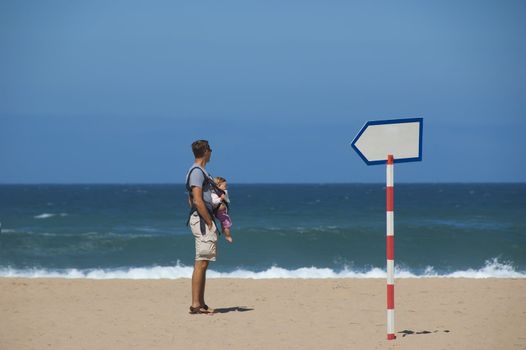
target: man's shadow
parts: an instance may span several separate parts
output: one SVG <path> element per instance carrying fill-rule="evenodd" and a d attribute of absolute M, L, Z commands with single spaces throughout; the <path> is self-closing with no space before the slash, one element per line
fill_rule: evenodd
<path fill-rule="evenodd" d="M 236 307 L 220 308 L 216 308 L 215 311 L 215 313 L 219 313 L 224 314 L 222 313 L 237 312 L 245 312 L 255 310 L 252 308 L 250 308 L 238 306 Z"/>

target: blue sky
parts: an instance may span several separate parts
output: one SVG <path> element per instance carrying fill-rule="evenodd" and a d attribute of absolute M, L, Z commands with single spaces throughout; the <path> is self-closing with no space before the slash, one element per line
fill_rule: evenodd
<path fill-rule="evenodd" d="M 526 4 L 521 1 L 400 1 L 244 1 L 173 1 L 0 1 L 0 183 L 181 183 L 193 159 L 189 145 L 196 139 L 209 139 L 214 151 L 209 170 L 234 182 L 385 182 L 383 166 L 366 166 L 348 144 L 367 120 L 424 117 L 424 161 L 396 166 L 396 182 L 526 182 L 524 159 L 526 120 Z"/>

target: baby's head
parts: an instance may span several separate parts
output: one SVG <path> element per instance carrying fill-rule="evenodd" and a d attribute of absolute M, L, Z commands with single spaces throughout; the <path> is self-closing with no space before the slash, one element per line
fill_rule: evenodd
<path fill-rule="evenodd" d="M 225 178 L 221 177 L 215 177 L 214 180 L 215 183 L 220 189 L 225 190 L 227 189 L 227 182 Z"/>

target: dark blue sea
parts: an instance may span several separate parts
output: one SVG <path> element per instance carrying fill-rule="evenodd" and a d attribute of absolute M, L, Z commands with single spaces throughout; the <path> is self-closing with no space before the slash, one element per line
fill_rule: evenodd
<path fill-rule="evenodd" d="M 0 276 L 88 278 L 178 278 L 191 276 L 194 254 L 193 238 L 186 224 L 188 205 L 184 185 L 0 185 Z M 230 184 L 233 245 L 220 238 L 217 262 L 210 264 L 209 277 L 266 278 L 294 277 L 301 278 L 353 277 L 373 278 L 385 276 L 385 186 L 381 184 L 338 184 L 264 185 Z M 433 276 L 483 278 L 488 277 L 526 277 L 526 184 L 400 184 L 395 186 L 395 254 L 396 278 Z"/>

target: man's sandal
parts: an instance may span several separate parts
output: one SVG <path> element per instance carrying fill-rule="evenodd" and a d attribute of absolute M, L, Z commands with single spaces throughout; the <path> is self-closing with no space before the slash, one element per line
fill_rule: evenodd
<path fill-rule="evenodd" d="M 195 307 L 190 306 L 190 310 L 189 313 L 192 314 L 209 314 L 210 312 L 208 310 L 201 306 L 197 307 L 193 308 Z"/>
<path fill-rule="evenodd" d="M 210 313 L 214 313 L 215 311 L 214 309 L 210 308 L 209 307 L 209 306 L 205 304 L 206 305 L 201 306 L 202 308 Z"/>

